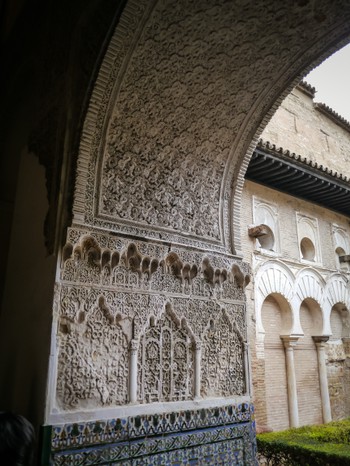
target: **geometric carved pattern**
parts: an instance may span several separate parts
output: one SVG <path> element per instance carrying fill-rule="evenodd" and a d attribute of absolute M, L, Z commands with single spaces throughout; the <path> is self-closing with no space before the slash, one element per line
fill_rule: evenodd
<path fill-rule="evenodd" d="M 244 348 L 241 335 L 231 323 L 225 311 L 221 310 L 218 316 L 215 320 L 211 319 L 203 338 L 202 349 L 202 387 L 201 392 L 202 396 L 222 396 L 243 395 L 245 391 L 244 376 Z"/>
<path fill-rule="evenodd" d="M 192 343 L 187 331 L 178 327 L 180 323 L 168 308 L 157 322 L 151 317 L 149 326 L 141 338 L 139 353 L 139 379 L 140 402 L 175 401 L 184 400 L 193 398 L 194 357 L 193 352 Z"/>
<path fill-rule="evenodd" d="M 188 466 L 192 464 L 205 464 L 209 466 L 237 464 L 243 466 L 256 466 L 256 452 L 255 429 L 253 418 L 253 405 L 246 403 L 197 410 L 193 410 L 96 421 L 92 421 L 44 427 L 44 438 L 47 442 L 44 446 L 45 455 L 42 465 L 70 465 L 93 466 L 97 464 L 116 465 L 169 465 L 179 464 Z M 199 458 L 205 458 L 205 463 L 198 463 Z"/>

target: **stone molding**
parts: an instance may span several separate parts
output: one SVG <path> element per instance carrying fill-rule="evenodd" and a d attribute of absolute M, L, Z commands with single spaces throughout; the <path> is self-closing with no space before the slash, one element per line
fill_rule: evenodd
<path fill-rule="evenodd" d="M 323 336 L 312 336 L 312 338 L 317 346 L 318 345 L 324 346 L 328 341 L 329 340 L 329 336 L 325 335 L 321 335 Z"/>
<path fill-rule="evenodd" d="M 280 337 L 282 340 L 285 348 L 292 348 L 296 347 L 299 339 L 301 335 L 281 335 L 281 337 Z"/>

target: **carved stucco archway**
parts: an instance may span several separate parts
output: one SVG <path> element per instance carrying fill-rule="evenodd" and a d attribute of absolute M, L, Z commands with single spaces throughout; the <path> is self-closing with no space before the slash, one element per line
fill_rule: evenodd
<path fill-rule="evenodd" d="M 213 394 L 223 403 L 251 400 L 247 393 L 248 367 L 245 360 L 247 337 L 244 288 L 249 267 L 238 258 L 240 248 L 239 237 L 233 233 L 239 224 L 238 207 L 244 172 L 257 136 L 281 100 L 312 63 L 350 34 L 345 0 L 336 6 L 343 9 L 341 17 L 332 3 L 325 2 L 316 8 L 327 13 L 321 20 L 311 5 L 297 5 L 292 8 L 283 4 L 267 6 L 265 1 L 239 3 L 202 0 L 194 2 L 169 0 L 150 1 L 128 0 L 108 47 L 93 89 L 80 140 L 72 224 L 67 233 L 68 244 L 77 244 L 86 231 L 100 244 L 101 250 L 126 251 L 126 268 L 121 275 L 111 276 L 113 253 L 104 266 L 91 257 L 84 266 L 97 272 L 83 283 L 74 276 L 65 277 L 64 267 L 58 274 L 58 315 L 66 293 L 77 293 L 81 307 L 87 305 L 86 300 L 93 287 L 112 302 L 114 310 L 122 307 L 123 315 L 142 326 L 165 299 L 173 302 L 178 316 L 185 316 L 194 332 L 211 322 L 211 315 L 218 306 L 225 308 L 229 321 L 213 322 L 216 342 L 233 332 L 225 331 L 234 323 L 241 336 L 231 344 L 227 336 L 227 348 L 236 348 L 228 356 L 228 365 L 237 383 L 226 386 L 222 382 L 227 370 L 220 352 L 205 348 L 205 335 L 200 337 L 203 348 L 203 362 L 196 386 L 183 395 L 177 388 L 164 398 L 154 386 L 143 406 L 132 405 L 137 402 L 136 383 L 130 384 L 129 406 L 106 407 L 103 399 L 90 403 L 92 417 L 159 410 L 169 411 L 173 406 L 159 404 L 163 400 L 178 403 L 183 407 L 204 406 Z M 58 409 L 52 392 L 47 418 L 47 423 L 75 422 L 87 412 L 68 413 L 65 405 Z M 210 378 L 221 382 L 212 389 L 205 388 L 205 375 L 215 368 L 219 368 L 219 374 Z M 139 372 L 135 345 L 130 345 L 130 373 Z M 292 332 L 299 332 L 298 318 L 294 314 Z M 277 268 L 282 275 L 287 273 L 280 264 Z M 54 387 L 56 374 L 54 367 L 51 374 Z M 285 276 L 286 287 L 290 285 L 292 278 Z M 290 288 L 277 290 L 288 295 Z M 157 265 L 152 275 L 151 270 L 156 259 Z M 82 355 L 81 366 L 88 364 Z M 225 328 L 221 333 L 216 326 Z"/>
<path fill-rule="evenodd" d="M 261 312 L 264 300 L 270 295 L 281 295 L 288 304 L 291 310 L 293 323 L 292 325 L 293 333 L 298 333 L 300 325 L 296 319 L 295 311 L 292 307 L 294 291 L 294 283 L 295 279 L 293 274 L 289 268 L 281 262 L 272 260 L 266 262 L 256 271 L 255 278 L 255 299 L 256 321 L 256 333 L 258 341 L 261 343 L 263 342 L 264 328 L 263 328 Z"/>
<path fill-rule="evenodd" d="M 325 316 L 325 321 L 330 324 L 328 329 L 328 327 L 323 330 L 323 334 L 331 333 L 330 322 L 330 318 L 333 307 L 338 304 L 343 305 L 348 311 L 350 308 L 350 298 L 349 283 L 341 273 L 335 273 L 328 278 L 326 285 L 324 296 L 323 308 L 323 312 Z M 349 314 L 347 319 L 349 322 Z"/>
<path fill-rule="evenodd" d="M 240 200 L 243 178 L 251 153 L 260 132 L 281 101 L 306 72 L 346 41 L 350 28 L 348 18 L 350 11 L 346 1 L 318 3 L 317 7 L 306 2 L 292 5 L 243 2 L 238 3 L 205 1 L 192 3 L 173 1 L 146 2 L 130 0 L 124 10 L 106 53 L 92 94 L 81 140 L 74 208 L 74 222 L 115 231 L 240 254 L 240 240 L 238 236 Z"/>
<path fill-rule="evenodd" d="M 311 299 L 315 301 L 319 306 L 322 313 L 322 335 L 331 335 L 330 318 L 331 311 L 334 305 L 341 303 L 349 309 L 350 300 L 348 282 L 345 277 L 338 273 L 333 274 L 325 279 L 315 270 L 308 267 L 301 270 L 295 276 L 288 266 L 278 261 L 271 260 L 266 262 L 256 270 L 255 279 L 255 299 L 256 321 L 256 332 L 257 336 L 264 333 L 261 317 L 261 311 L 262 305 L 267 296 L 274 294 L 279 294 L 283 296 L 291 307 L 293 318 L 292 334 L 302 334 L 299 315 L 301 305 L 304 300 Z"/>
<path fill-rule="evenodd" d="M 97 286 L 111 293 L 116 303 L 124 299 L 123 309 L 130 318 L 145 322 L 159 299 L 178 299 L 192 329 L 200 314 L 204 325 L 208 325 L 209 313 L 224 302 L 231 319 L 242 327 L 242 339 L 246 339 L 244 283 L 249 267 L 239 262 L 240 239 L 234 232 L 240 222 L 238 208 L 244 172 L 257 136 L 281 100 L 309 67 L 343 40 L 350 31 L 345 14 L 338 18 L 338 9 L 326 2 L 316 8 L 328 12 L 321 22 L 311 5 L 297 5 L 291 9 L 285 5 L 272 5 L 270 9 L 263 0 L 253 4 L 204 0 L 194 3 L 171 0 L 147 1 L 128 0 L 109 44 L 93 89 L 80 141 L 72 225 L 67 234 L 67 241 L 74 244 L 88 229 L 104 249 L 125 249 L 131 270 L 129 283 L 116 277 L 111 291 L 108 277 L 95 277 Z M 298 314 L 290 296 L 293 281 L 290 272 L 276 263 L 274 280 L 277 285 L 271 292 L 285 296 L 292 309 L 292 333 L 301 334 Z M 142 263 L 151 265 L 156 260 L 160 267 L 156 273 L 143 276 Z M 74 279 L 69 283 L 84 302 L 84 285 Z M 49 421 L 60 420 L 61 413 L 53 413 Z M 165 263 L 171 255 L 172 266 L 167 268 Z M 238 377 L 242 380 L 248 375 L 243 371 Z M 296 25 L 300 25 L 300 35 L 296 35 Z M 231 386 L 231 395 L 239 393 Z M 342 0 L 337 8 L 346 6 Z M 55 408 L 54 395 L 51 410 Z"/>
<path fill-rule="evenodd" d="M 350 6 L 347 0 L 298 1 L 289 3 L 261 0 L 254 2 L 242 0 L 236 2 L 167 0 L 149 1 L 86 0 L 79 14 L 79 4 L 75 5 L 75 20 L 65 21 L 64 13 L 67 2 L 52 2 L 63 6 L 50 11 L 45 7 L 40 18 L 49 34 L 38 33 L 40 45 L 33 40 L 31 54 L 42 59 L 48 73 L 39 74 L 40 80 L 27 88 L 40 110 L 34 125 L 38 129 L 33 149 L 39 157 L 43 154 L 49 182 L 53 182 L 58 199 L 49 203 L 53 220 L 48 225 L 51 248 L 57 251 L 65 234 L 73 246 L 87 232 L 101 240 L 101 247 L 120 250 L 128 238 L 137 236 L 143 254 L 164 258 L 172 246 L 185 262 L 183 268 L 189 276 L 188 263 L 192 267 L 202 264 L 203 254 L 211 256 L 207 277 L 211 277 L 211 285 L 198 275 L 194 280 L 199 298 L 194 305 L 186 293 L 179 297 L 183 284 L 176 277 L 162 276 L 174 288 L 173 299 L 183 304 L 183 312 L 209 314 L 216 309 L 216 295 L 232 301 L 227 312 L 245 329 L 245 310 L 244 293 L 240 286 L 231 286 L 227 277 L 235 259 L 231 253 L 239 254 L 240 195 L 245 171 L 257 137 L 279 103 L 305 73 L 346 42 L 350 33 Z M 52 325 L 48 302 L 39 300 L 37 319 L 29 320 L 26 335 L 37 347 L 28 370 L 28 344 L 18 331 L 18 323 L 30 308 L 23 298 L 23 306 L 17 305 L 18 273 L 13 278 L 15 303 L 13 317 L 5 322 L 1 339 L 3 347 L 16 346 L 16 373 L 3 371 L 6 381 L 2 398 L 10 408 L 14 408 L 14 387 L 36 383 L 34 405 L 31 391 L 26 391 L 22 414 L 38 411 L 37 419 L 47 423 L 62 422 L 63 417 L 52 416 L 48 408 L 44 416 L 44 406 L 49 406 L 54 396 L 54 382 L 46 389 L 46 369 L 49 360 L 51 379 L 55 371 L 55 362 L 48 345 L 43 350 L 42 329 Z M 68 166 L 75 166 L 76 144 L 80 137 L 80 146 L 73 223 L 59 211 L 70 196 Z M 13 119 L 18 121 L 19 107 L 17 87 L 13 86 L 13 75 L 9 74 L 4 93 L 13 87 L 6 102 Z M 55 329 L 62 298 L 63 274 L 58 270 L 55 296 L 52 346 L 55 346 Z M 106 140 L 124 156 L 115 157 L 116 167 L 102 165 Z M 28 60 L 27 49 L 20 44 L 10 56 L 21 66 Z M 158 305 L 142 296 L 134 301 L 140 311 Z M 137 273 L 125 271 L 125 286 L 128 290 L 138 281 Z M 84 304 L 86 290 L 80 281 L 74 285 Z M 8 132 L 10 141 L 18 139 L 18 128 L 11 124 Z M 40 268 L 36 278 L 46 284 L 46 268 Z M 73 422 L 90 418 L 90 413 L 73 415 Z M 18 255 L 27 248 L 28 241 L 18 241 Z M 106 298 L 116 290 L 114 282 L 104 290 Z M 129 195 L 124 199 L 118 186 L 121 180 Z M 74 296 L 67 294 L 66 307 L 74 306 Z M 39 224 L 35 235 L 40 244 L 42 224 Z M 87 100 L 89 104 L 81 134 L 81 126 Z M 102 64 L 98 57 L 109 43 Z M 118 292 L 118 304 L 128 293 Z M 32 128 L 32 111 L 25 114 Z M 112 39 L 108 31 L 117 22 Z M 95 81 L 94 65 L 101 70 Z M 148 181 L 140 188 L 135 180 Z M 35 248 L 34 261 L 41 265 Z M 135 170 L 128 162 L 137 159 Z M 95 278 L 102 281 L 106 278 L 103 274 Z M 23 228 L 18 237 L 28 233 Z M 34 36 L 30 29 L 29 44 Z M 244 275 L 249 271 L 243 263 Z M 51 38 L 46 45 L 43 37 Z M 38 381 L 37 372 L 44 374 Z M 92 290 L 90 281 L 85 287 Z M 160 173 L 152 167 L 160 166 Z M 202 211 L 209 204 L 212 209 Z"/>

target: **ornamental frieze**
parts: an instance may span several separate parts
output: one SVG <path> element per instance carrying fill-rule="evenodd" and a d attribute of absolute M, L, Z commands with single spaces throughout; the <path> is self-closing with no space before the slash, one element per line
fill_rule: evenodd
<path fill-rule="evenodd" d="M 69 229 L 67 242 L 62 251 L 60 281 L 56 288 L 55 312 L 58 323 L 57 332 L 57 368 L 56 407 L 61 411 L 143 403 L 191 400 L 215 396 L 240 396 L 247 393 L 246 330 L 244 287 L 249 281 L 249 274 L 245 264 L 240 264 L 228 256 L 215 256 L 201 252 L 190 251 L 98 233 L 87 233 L 83 230 Z"/>

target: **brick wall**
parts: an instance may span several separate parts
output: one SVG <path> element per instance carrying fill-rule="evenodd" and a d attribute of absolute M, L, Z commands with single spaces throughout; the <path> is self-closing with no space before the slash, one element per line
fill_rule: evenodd
<path fill-rule="evenodd" d="M 312 98 L 297 88 L 291 92 L 283 102 L 267 126 L 262 134 L 263 139 L 296 153 L 307 157 L 308 160 L 312 160 L 329 168 L 349 176 L 350 174 L 349 158 L 350 148 L 350 136 L 348 131 L 334 122 L 333 120 L 314 108 L 313 102 Z M 346 165 L 348 165 L 348 170 L 344 172 Z M 315 100 L 317 103 L 317 93 Z"/>
<path fill-rule="evenodd" d="M 301 307 L 300 314 L 301 325 L 305 335 L 299 341 L 294 351 L 295 368 L 297 383 L 297 389 L 299 416 L 299 425 L 318 424 L 323 422 L 322 415 L 321 401 L 319 383 L 317 353 L 315 344 L 311 336 L 315 334 L 315 328 L 314 317 L 307 306 L 304 303 Z"/>
<path fill-rule="evenodd" d="M 265 382 L 266 396 L 267 418 L 267 428 L 273 430 L 282 430 L 289 427 L 289 418 L 285 356 L 284 347 L 280 335 L 282 328 L 282 315 L 278 304 L 273 297 L 269 297 L 264 301 L 262 312 L 263 324 L 265 331 Z"/>
<path fill-rule="evenodd" d="M 276 430 L 287 427 L 288 411 L 283 414 L 276 407 L 287 406 L 287 397 L 283 403 L 280 397 L 284 389 L 285 372 L 284 351 L 279 336 L 280 315 L 276 301 L 267 298 L 263 311 L 264 327 L 267 332 L 265 338 L 264 351 L 256 351 L 256 314 L 254 296 L 254 274 L 260 265 L 269 260 L 277 259 L 285 263 L 295 276 L 303 267 L 312 267 L 326 279 L 333 273 L 339 271 L 339 262 L 335 251 L 334 240 L 332 232 L 333 225 L 338 225 L 350 236 L 350 224 L 348 218 L 325 208 L 246 180 L 242 196 L 241 225 L 242 252 L 245 260 L 252 264 L 253 279 L 246 290 L 247 299 L 248 335 L 251 347 L 253 395 L 257 413 L 258 427 Z M 285 100 L 262 134 L 262 138 L 338 172 L 350 177 L 349 155 L 350 151 L 350 133 L 324 114 L 314 108 L 312 98 L 296 88 Z M 305 335 L 299 342 L 295 351 L 295 361 L 297 373 L 300 424 L 317 423 L 322 422 L 322 415 L 318 375 L 317 352 L 311 336 L 321 333 L 321 328 L 315 328 L 313 318 L 307 306 L 303 306 L 301 312 L 302 324 Z M 340 340 L 342 323 L 339 315 L 333 312 L 331 318 L 331 325 L 334 335 L 332 339 L 342 345 L 343 356 L 339 357 L 339 349 L 334 342 L 329 344 L 327 366 L 332 416 L 338 418 L 350 415 L 350 341 L 343 344 Z M 254 197 L 277 208 L 277 231 L 273 232 L 279 239 L 279 247 L 272 252 L 261 251 L 256 245 L 256 241 L 248 236 L 248 227 L 254 223 Z M 301 261 L 296 212 L 317 220 L 317 240 L 319 245 L 320 257 L 316 263 Z M 279 383 L 281 390 L 277 388 Z"/>
<path fill-rule="evenodd" d="M 335 253 L 332 235 L 332 224 L 336 224 L 342 226 L 350 236 L 350 231 L 348 218 L 317 205 L 311 203 L 246 180 L 242 201 L 242 217 L 241 221 L 242 249 L 245 260 L 251 261 L 254 248 L 254 241 L 248 235 L 248 226 L 253 223 L 253 217 L 252 208 L 254 195 L 260 199 L 277 204 L 278 208 L 278 218 L 279 230 L 277 233 L 280 237 L 280 258 L 288 260 L 299 261 L 300 256 L 297 232 L 296 211 L 318 220 L 318 235 L 320 244 L 321 260 L 322 267 L 335 271 L 338 266 L 337 257 Z"/>

